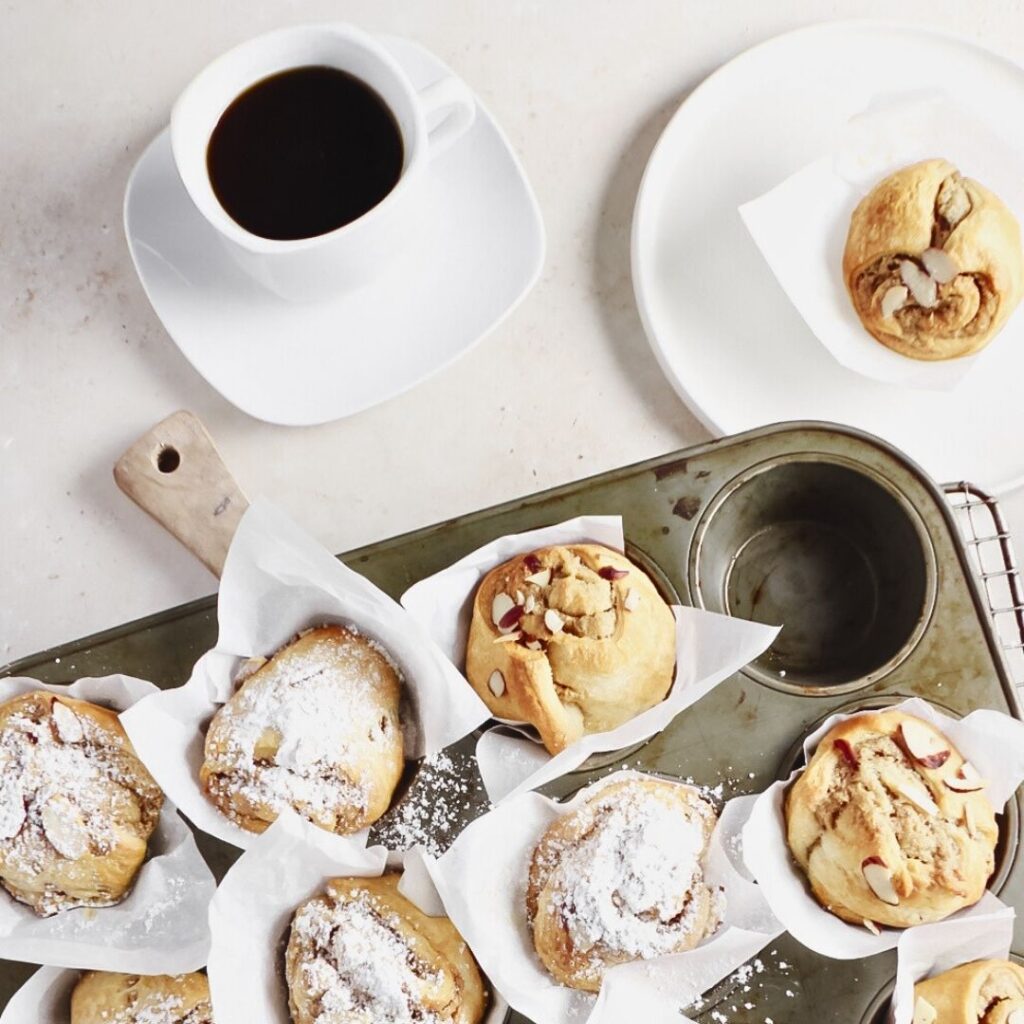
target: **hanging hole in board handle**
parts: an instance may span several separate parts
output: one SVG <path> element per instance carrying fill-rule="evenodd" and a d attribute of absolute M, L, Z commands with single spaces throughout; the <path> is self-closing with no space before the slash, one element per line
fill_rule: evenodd
<path fill-rule="evenodd" d="M 180 465 L 181 461 L 180 454 L 177 449 L 171 446 L 164 446 L 159 449 L 156 455 L 156 465 L 158 470 L 162 473 L 167 474 L 175 472 Z"/>
<path fill-rule="evenodd" d="M 204 425 L 193 413 L 182 410 L 162 421 L 141 437 L 123 454 L 114 467 L 115 480 L 121 489 L 183 544 L 217 576 L 221 574 L 231 540 L 239 522 L 248 505 L 248 501 L 224 463 Z"/>

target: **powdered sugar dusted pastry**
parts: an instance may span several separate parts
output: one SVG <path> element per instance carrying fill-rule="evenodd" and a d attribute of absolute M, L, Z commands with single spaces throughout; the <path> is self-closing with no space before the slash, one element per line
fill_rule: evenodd
<path fill-rule="evenodd" d="M 203 974 L 141 976 L 106 972 L 86 972 L 72 991 L 70 1024 L 212 1024 L 213 1020 L 207 977 Z"/>
<path fill-rule="evenodd" d="M 972 354 L 987 345 L 1000 331 L 1024 294 L 1024 269 L 1019 226 L 1012 213 L 998 197 L 977 182 L 963 176 L 946 160 L 933 159 L 909 166 L 883 180 L 859 203 L 852 216 L 843 259 L 844 278 L 856 312 L 867 330 L 881 343 L 906 356 L 923 360 L 943 360 Z"/>
<path fill-rule="evenodd" d="M 547 970 L 564 986 L 598 992 L 606 969 L 615 965 L 690 950 L 715 931 L 719 923 L 716 900 L 703 879 L 703 858 L 717 818 L 712 807 L 690 788 L 652 779 L 634 779 L 606 785 L 570 814 L 558 820 L 546 832 L 534 852 L 529 873 L 526 908 L 537 953 Z"/>
<path fill-rule="evenodd" d="M 837 723 L 822 739 L 808 765 L 791 788 L 786 799 L 787 838 L 793 856 L 806 873 L 814 894 L 824 907 L 844 920 L 859 924 L 869 922 L 900 928 L 939 920 L 980 900 L 992 872 L 998 832 L 993 809 L 985 795 L 986 783 L 944 735 L 922 720 L 895 710 L 864 715 Z"/>
<path fill-rule="evenodd" d="M 918 983 L 915 987 L 915 1001 L 914 1024 L 1020 1024 L 1024 1019 L 1024 968 L 1012 962 L 1001 960 L 983 960 L 964 964 Z"/>
<path fill-rule="evenodd" d="M 398 892 L 398 874 L 387 874 L 380 878 L 338 878 L 329 882 L 325 892 L 301 905 L 294 915 L 286 954 L 286 971 L 292 1024 L 464 1024 L 478 1024 L 483 1018 L 488 998 L 476 963 L 458 932 L 447 917 L 428 917 Z"/>
<path fill-rule="evenodd" d="M 475 597 L 466 655 L 467 677 L 495 716 L 533 723 L 550 753 L 557 753 L 586 734 L 613 729 L 663 700 L 672 685 L 676 656 L 674 615 L 647 575 L 621 553 L 596 544 L 581 544 L 541 549 L 498 566 L 482 580 Z"/>
<path fill-rule="evenodd" d="M 147 842 L 156 826 L 164 798 L 160 789 L 136 756 L 115 712 L 80 700 L 40 691 L 19 696 L 0 705 L 0 880 L 11 895 L 43 917 L 76 907 L 103 907 L 117 903 L 127 895 L 146 856 Z"/>
<path fill-rule="evenodd" d="M 200 781 L 210 800 L 231 819 L 250 832 L 262 832 L 289 806 L 326 831 L 351 834 L 374 822 L 386 811 L 403 768 L 403 741 L 399 718 L 400 678 L 389 658 L 377 644 L 351 629 L 329 624 L 309 631 L 281 650 L 249 676 L 213 718 L 206 739 Z"/>

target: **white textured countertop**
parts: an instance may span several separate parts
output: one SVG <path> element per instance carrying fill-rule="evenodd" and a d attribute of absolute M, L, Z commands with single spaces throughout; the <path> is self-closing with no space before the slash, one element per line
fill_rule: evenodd
<path fill-rule="evenodd" d="M 1024 61 L 1024 8 L 1014 0 L 904 0 L 897 11 L 887 0 L 642 0 L 572 0 L 490 3 L 477 0 L 272 0 L 107 0 L 99 4 L 22 0 L 4 3 L 0 42 L 0 538 L 0 663 L 213 591 L 216 581 L 115 488 L 110 471 L 115 458 L 137 436 L 175 409 L 189 407 L 204 419 L 248 495 L 266 494 L 337 551 L 706 439 L 706 433 L 662 378 L 637 319 L 629 276 L 628 227 L 640 175 L 658 134 L 687 92 L 723 61 L 764 38 L 811 21 L 850 16 L 895 17 L 953 30 Z M 279 428 L 256 422 L 229 405 L 192 370 L 162 329 L 134 276 L 121 230 L 121 201 L 128 173 L 147 142 L 166 124 L 172 100 L 193 74 L 218 52 L 249 36 L 291 22 L 338 18 L 416 39 L 436 52 L 470 83 L 498 118 L 524 162 L 538 196 L 548 234 L 548 257 L 540 282 L 509 320 L 457 364 L 402 397 L 346 421 L 309 429 Z M 1003 501 L 1012 525 L 1024 536 L 1024 496 Z"/>

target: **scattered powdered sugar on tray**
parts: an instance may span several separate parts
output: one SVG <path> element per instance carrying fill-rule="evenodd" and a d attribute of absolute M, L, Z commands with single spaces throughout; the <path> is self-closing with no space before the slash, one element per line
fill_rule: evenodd
<path fill-rule="evenodd" d="M 298 943 L 303 955 L 298 978 L 289 977 L 293 1002 L 300 1004 L 307 1001 L 316 1005 L 318 1021 L 361 1019 L 399 1024 L 444 1024 L 452 1019 L 448 1014 L 442 1017 L 424 1005 L 420 993 L 435 995 L 445 987 L 445 976 L 428 968 L 399 934 L 399 920 L 367 892 L 360 892 L 341 902 L 332 904 L 323 898 L 311 901 L 298 911 L 292 925 L 292 943 Z M 294 990 L 299 980 L 301 992 Z"/>
<path fill-rule="evenodd" d="M 375 828 L 372 840 L 394 850 L 402 851 L 418 845 L 435 857 L 441 856 L 454 841 L 467 823 L 488 808 L 486 795 L 470 754 L 450 748 L 422 761 L 409 791 Z"/>
<path fill-rule="evenodd" d="M 756 1020 L 760 1024 L 786 1024 L 786 1020 L 778 1020 L 756 1013 L 768 990 L 774 993 L 781 989 L 785 998 L 796 999 L 799 982 L 792 976 L 793 966 L 773 948 L 739 967 L 710 992 L 702 995 L 687 1007 L 687 1012 L 704 1016 L 715 1024 L 729 1024 L 734 1018 L 745 1023 Z"/>

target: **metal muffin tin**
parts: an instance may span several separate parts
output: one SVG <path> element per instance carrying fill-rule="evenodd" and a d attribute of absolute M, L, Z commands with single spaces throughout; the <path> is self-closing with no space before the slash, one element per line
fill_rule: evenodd
<path fill-rule="evenodd" d="M 824 716 L 836 710 L 884 704 L 917 695 L 960 715 L 985 706 L 1023 717 L 1003 647 L 1020 647 L 1020 596 L 1005 531 L 994 509 L 994 532 L 965 546 L 956 516 L 987 504 L 983 495 L 962 484 L 961 514 L 919 468 L 885 442 L 854 430 L 820 422 L 776 425 L 657 458 L 349 552 L 343 560 L 396 598 L 412 584 L 499 535 L 531 529 L 583 514 L 622 514 L 631 555 L 646 566 L 662 589 L 693 605 L 786 624 L 773 650 L 711 692 L 647 744 L 554 782 L 543 791 L 563 796 L 627 759 L 630 767 L 722 788 L 724 797 L 761 790 L 792 767 L 795 745 Z M 871 1021 L 884 1011 L 884 989 L 895 973 L 894 952 L 859 961 L 828 961 L 783 935 L 762 956 L 758 974 L 724 980 L 689 1013 L 701 1022 L 814 1024 Z M 9 665 L 1 674 L 23 674 L 51 683 L 116 672 L 138 675 L 166 688 L 184 683 L 195 660 L 216 641 L 215 598 L 208 598 Z M 1016 805 L 1000 819 L 1005 833 L 995 882 L 1004 901 L 1017 905 L 1024 894 L 1024 869 L 1018 856 L 1019 792 Z M 459 773 L 471 783 L 460 818 L 467 823 L 487 807 L 472 758 L 474 736 L 449 749 Z M 201 833 L 198 843 L 219 877 L 239 852 Z M 0 973 L 0 1003 L 4 1002 L 34 968 L 7 962 Z M 979 577 L 972 561 L 991 542 L 1002 554 L 1002 566 Z M 996 609 L 986 589 L 994 579 L 1010 589 L 1010 605 Z M 429 771 L 414 777 L 403 799 L 432 784 Z M 1008 644 L 993 621 L 993 612 L 1011 615 Z M 1014 949 L 1024 950 L 1024 923 L 1018 923 Z M 399 806 L 376 830 L 386 842 L 390 819 Z"/>

